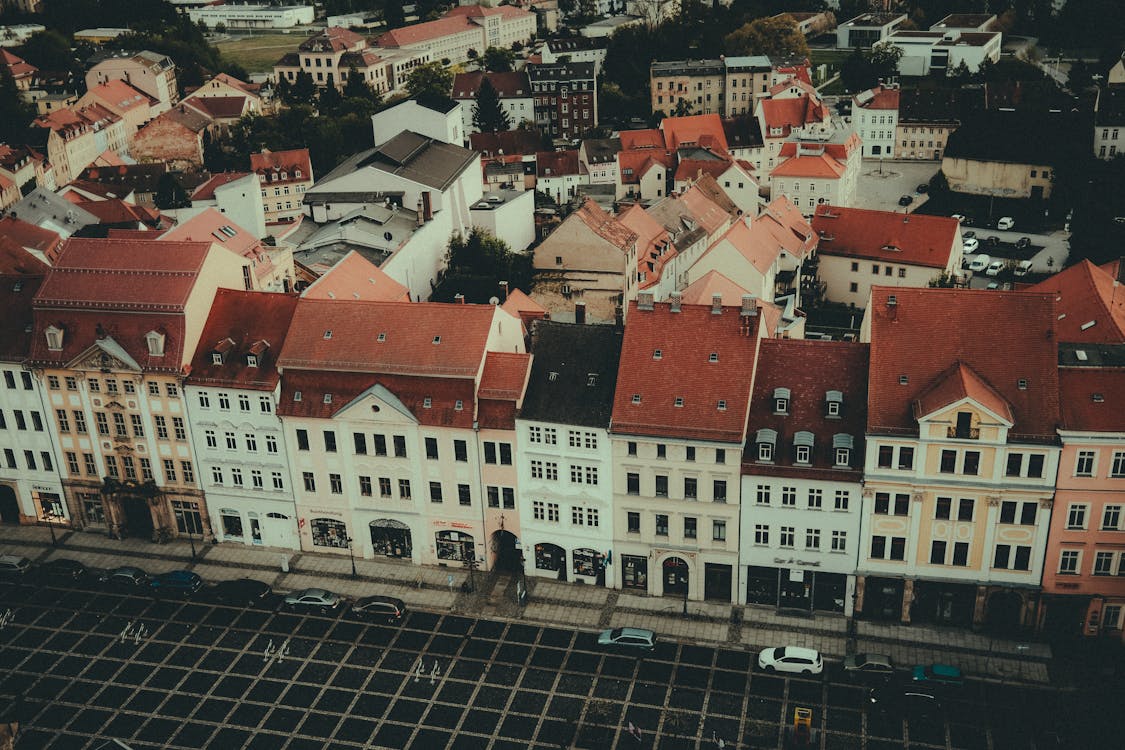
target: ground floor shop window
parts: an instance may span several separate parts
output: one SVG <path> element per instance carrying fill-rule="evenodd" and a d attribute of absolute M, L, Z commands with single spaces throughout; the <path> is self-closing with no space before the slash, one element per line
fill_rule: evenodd
<path fill-rule="evenodd" d="M 237 511 L 229 509 L 221 509 L 221 519 L 224 537 L 241 539 L 244 535 L 242 520 L 240 515 Z"/>
<path fill-rule="evenodd" d="M 573 571 L 575 575 L 596 577 L 604 566 L 604 555 L 596 550 L 590 549 L 577 549 L 573 551 Z"/>
<path fill-rule="evenodd" d="M 88 525 L 106 525 L 106 513 L 100 496 L 96 494 L 82 493 L 78 495 L 81 506 L 83 515 Z"/>
<path fill-rule="evenodd" d="M 535 544 L 535 567 L 540 570 L 561 571 L 565 573 L 566 559 L 566 553 L 564 549 L 557 545 L 547 543 Z"/>
<path fill-rule="evenodd" d="M 631 589 L 648 590 L 647 576 L 647 557 L 623 555 L 621 559 L 623 574 L 623 579 L 622 584 L 624 588 Z"/>
<path fill-rule="evenodd" d="M 314 546 L 337 548 L 348 548 L 348 537 L 346 524 L 339 520 L 327 518 L 316 518 L 311 521 L 312 542 Z"/>
<path fill-rule="evenodd" d="M 776 568 L 757 566 L 748 566 L 747 585 L 747 603 L 776 606 L 778 599 L 778 572 Z"/>
<path fill-rule="evenodd" d="M 412 539 L 410 530 L 404 523 L 391 519 L 380 519 L 370 523 L 370 536 L 374 554 L 395 558 L 412 558 Z"/>
<path fill-rule="evenodd" d="M 203 526 L 198 504 L 193 501 L 173 500 L 171 504 L 179 533 L 203 535 Z"/>
<path fill-rule="evenodd" d="M 475 545 L 473 537 L 462 532 L 452 531 L 439 531 L 435 536 L 437 556 L 439 560 L 460 562 L 475 559 Z"/>
<path fill-rule="evenodd" d="M 847 576 L 843 574 L 822 572 L 813 572 L 814 582 L 813 609 L 840 613 L 844 612 L 847 584 Z"/>

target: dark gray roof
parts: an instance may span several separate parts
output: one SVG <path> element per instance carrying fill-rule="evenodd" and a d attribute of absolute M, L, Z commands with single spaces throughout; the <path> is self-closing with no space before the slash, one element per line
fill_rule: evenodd
<path fill-rule="evenodd" d="M 617 153 L 621 150 L 621 142 L 620 138 L 600 138 L 598 139 L 584 139 L 583 144 L 588 160 L 592 163 L 602 163 L 616 160 Z"/>
<path fill-rule="evenodd" d="M 1087 148 L 1092 136 L 1092 120 L 1085 113 L 1016 111 L 1001 110 L 978 113 L 966 118 L 960 127 L 951 133 L 947 141 L 945 153 L 946 158 L 960 158 L 983 161 L 1039 165 L 1055 165 L 1064 160 L 1078 138 L 1085 137 Z"/>
<path fill-rule="evenodd" d="M 1067 343 L 1059 342 L 1058 360 L 1059 366 L 1074 367 L 1125 367 L 1125 344 L 1085 343 Z M 1078 351 L 1084 352 L 1079 359 Z"/>
<path fill-rule="evenodd" d="M 579 36 L 562 39 L 547 40 L 546 46 L 556 53 L 564 53 L 570 51 L 577 51 L 595 49 L 608 49 L 608 40 L 605 38 L 585 37 Z"/>
<path fill-rule="evenodd" d="M 414 98 L 419 105 L 441 114 L 447 114 L 453 111 L 457 107 L 459 103 L 453 99 L 447 96 L 432 94 L 422 94 Z"/>
<path fill-rule="evenodd" d="M 593 79 L 595 74 L 593 62 L 569 62 L 565 63 L 531 63 L 527 65 L 526 70 L 531 81 L 560 80 L 587 79 Z"/>
<path fill-rule="evenodd" d="M 541 320 L 534 323 L 532 333 L 533 364 L 520 414 L 521 419 L 591 427 L 608 428 L 611 416 L 622 343 L 622 333 L 614 326 L 576 324 Z M 592 375 L 594 384 L 590 385 Z"/>
<path fill-rule="evenodd" d="M 353 155 L 339 165 L 316 184 L 323 185 L 365 167 L 369 167 L 400 176 L 418 183 L 441 190 L 447 187 L 477 158 L 476 153 L 467 149 L 435 140 L 410 131 L 404 131 L 378 146 Z M 315 185 L 311 192 L 316 192 Z"/>

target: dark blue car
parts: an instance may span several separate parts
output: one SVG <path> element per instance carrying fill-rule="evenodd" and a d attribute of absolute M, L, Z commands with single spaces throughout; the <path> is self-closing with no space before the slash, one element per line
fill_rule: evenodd
<path fill-rule="evenodd" d="M 193 572 L 185 570 L 175 570 L 154 576 L 150 582 L 150 586 L 154 595 L 159 596 L 167 595 L 187 597 L 193 594 L 201 588 L 203 582 L 200 576 Z"/>

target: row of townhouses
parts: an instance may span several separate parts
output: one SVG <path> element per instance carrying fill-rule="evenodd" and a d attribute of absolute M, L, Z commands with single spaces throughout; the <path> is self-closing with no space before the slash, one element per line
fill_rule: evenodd
<path fill-rule="evenodd" d="M 416 564 L 493 567 L 669 597 L 757 604 L 897 620 L 1023 628 L 1119 629 L 1125 604 L 1122 503 L 1125 475 L 1121 306 L 1083 308 L 1082 279 L 1110 278 L 1110 271 L 1083 264 L 1026 293 L 873 287 L 859 342 L 820 342 L 786 337 L 774 308 L 752 295 L 686 302 L 678 292 L 657 303 L 650 292 L 638 292 L 622 326 L 551 322 L 519 291 L 497 305 L 380 302 L 344 293 L 298 296 L 252 289 L 252 261 L 207 241 L 70 239 L 48 267 L 6 273 L 0 408 L 0 510 L 4 520 L 161 540 L 179 534 L 219 543 L 402 559 Z"/>

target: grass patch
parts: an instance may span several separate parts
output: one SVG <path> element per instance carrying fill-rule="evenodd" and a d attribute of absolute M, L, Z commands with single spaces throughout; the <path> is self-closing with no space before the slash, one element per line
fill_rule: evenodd
<path fill-rule="evenodd" d="M 299 45 L 306 37 L 302 34 L 260 34 L 220 42 L 216 45 L 225 59 L 240 65 L 250 73 L 271 73 L 274 65 L 285 53 L 296 51 Z"/>

